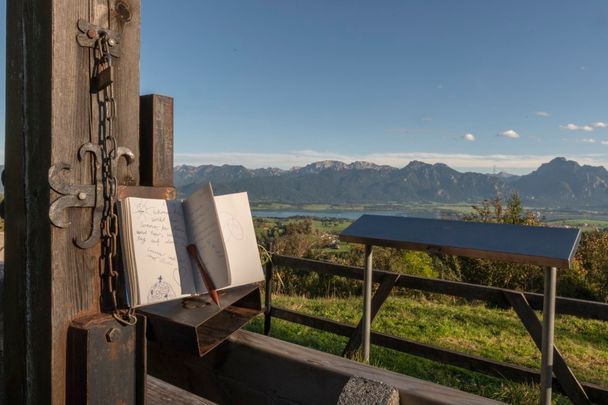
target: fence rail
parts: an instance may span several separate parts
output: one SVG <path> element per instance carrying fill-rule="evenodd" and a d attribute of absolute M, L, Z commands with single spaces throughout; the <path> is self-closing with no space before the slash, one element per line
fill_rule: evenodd
<path fill-rule="evenodd" d="M 531 310 L 542 310 L 544 295 L 453 281 L 433 279 L 385 271 L 373 270 L 373 282 L 383 283 L 388 287 L 383 290 L 379 287 L 374 297 L 372 318 L 376 314 L 393 286 L 475 300 L 481 300 L 505 308 L 514 308 L 517 314 L 535 342 L 540 338 L 540 324 Z M 306 271 L 358 280 L 363 280 L 363 268 L 326 262 L 273 254 L 272 261 L 266 268 L 267 278 L 266 291 L 265 334 L 270 332 L 272 318 L 274 317 L 350 338 L 343 355 L 350 356 L 360 345 L 360 327 L 273 306 L 271 296 L 274 267 Z M 373 344 L 436 361 L 471 370 L 516 381 L 537 383 L 541 380 L 539 371 L 511 364 L 495 361 L 478 356 L 470 355 L 373 331 L 370 338 Z M 556 378 L 554 382 L 559 390 L 567 394 L 575 404 L 591 401 L 599 403 L 608 403 L 608 388 L 589 383 L 578 383 L 557 349 L 554 349 Z M 556 298 L 556 313 L 577 316 L 583 318 L 608 321 L 608 304 L 561 297 Z"/>

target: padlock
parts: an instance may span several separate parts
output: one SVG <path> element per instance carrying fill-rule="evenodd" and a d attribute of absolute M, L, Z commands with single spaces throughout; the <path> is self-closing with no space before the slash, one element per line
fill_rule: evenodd
<path fill-rule="evenodd" d="M 90 89 L 90 93 L 94 94 L 98 93 L 106 88 L 112 84 L 114 80 L 113 66 L 108 66 L 102 70 L 97 72 L 98 73 L 91 78 Z"/>

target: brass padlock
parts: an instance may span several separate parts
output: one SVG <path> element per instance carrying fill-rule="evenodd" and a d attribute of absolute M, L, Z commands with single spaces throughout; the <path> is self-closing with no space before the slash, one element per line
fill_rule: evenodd
<path fill-rule="evenodd" d="M 114 80 L 113 66 L 108 66 L 102 70 L 97 72 L 98 73 L 91 78 L 90 89 L 91 94 L 96 94 L 103 90 L 112 84 Z"/>

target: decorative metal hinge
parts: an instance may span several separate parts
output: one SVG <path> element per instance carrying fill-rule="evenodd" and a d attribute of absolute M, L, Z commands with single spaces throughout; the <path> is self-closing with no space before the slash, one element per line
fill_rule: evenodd
<path fill-rule="evenodd" d="M 66 208 L 76 207 L 81 208 L 94 208 L 91 233 L 86 240 L 74 240 L 75 245 L 83 249 L 90 248 L 96 244 L 100 237 L 100 227 L 104 202 L 103 195 L 102 170 L 102 156 L 101 146 L 89 142 L 81 146 L 78 153 L 79 160 L 83 160 L 86 153 L 92 153 L 95 165 L 95 177 L 94 184 L 86 185 L 65 183 L 63 172 L 72 169 L 69 164 L 62 162 L 57 163 L 49 168 L 48 178 L 50 187 L 56 192 L 62 195 L 51 204 L 49 211 L 49 218 L 52 224 L 60 228 L 66 228 L 71 224 L 67 219 Z M 118 147 L 116 155 L 112 161 L 112 169 L 115 174 L 119 158 L 124 157 L 129 165 L 134 159 L 133 153 L 127 147 Z"/>
<path fill-rule="evenodd" d="M 80 32 L 76 38 L 79 45 L 83 47 L 95 48 L 96 44 L 100 37 L 105 35 L 108 43 L 111 55 L 116 58 L 120 57 L 121 49 L 121 33 L 89 23 L 88 21 L 81 19 L 78 22 L 78 28 Z"/>

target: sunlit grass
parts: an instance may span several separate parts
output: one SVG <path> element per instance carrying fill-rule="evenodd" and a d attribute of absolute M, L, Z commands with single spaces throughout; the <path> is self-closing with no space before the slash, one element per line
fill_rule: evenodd
<path fill-rule="evenodd" d="M 421 295 L 417 297 L 391 296 L 384 305 L 372 325 L 374 330 L 445 348 L 536 369 L 540 362 L 540 354 L 521 323 L 513 311 L 486 307 L 480 304 L 471 305 L 448 299 L 434 300 Z M 371 364 L 408 375 L 510 403 L 525 404 L 538 402 L 538 387 L 528 384 L 515 383 L 390 350 L 372 346 Z M 556 344 L 579 380 L 608 386 L 608 335 L 605 322 L 582 319 L 570 316 L 558 316 L 556 322 Z M 325 298 L 309 299 L 302 297 L 275 295 L 272 300 L 275 305 L 355 325 L 359 320 L 361 303 L 360 298 Z M 339 355 L 348 339 L 299 325 L 275 319 L 272 326 L 271 336 L 334 354 Z M 249 325 L 250 330 L 261 331 L 261 320 L 257 319 Z M 555 395 L 554 403 L 570 403 L 564 396 Z"/>

